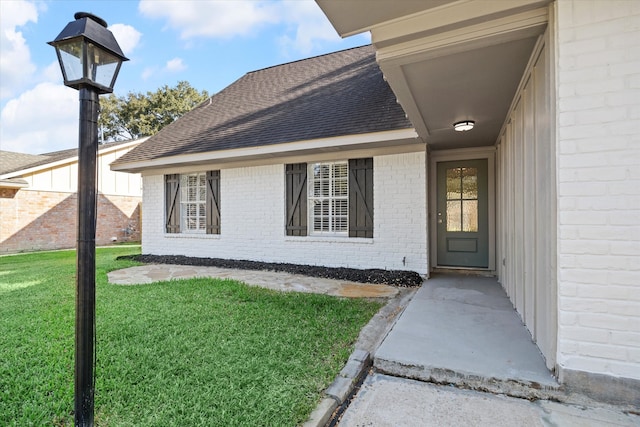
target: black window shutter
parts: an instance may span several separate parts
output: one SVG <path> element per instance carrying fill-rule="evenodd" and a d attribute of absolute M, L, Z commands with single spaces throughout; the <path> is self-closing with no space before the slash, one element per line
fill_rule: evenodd
<path fill-rule="evenodd" d="M 373 158 L 364 158 L 362 159 L 353 159 L 349 160 L 349 237 L 358 237 L 373 238 Z"/>
<path fill-rule="evenodd" d="M 307 163 L 299 163 L 297 164 L 287 164 L 285 177 L 286 181 L 285 185 L 286 197 L 286 235 L 291 236 L 307 236 Z"/>
<path fill-rule="evenodd" d="M 206 175 L 207 188 L 206 199 L 206 234 L 220 234 L 220 172 L 218 169 L 213 171 L 208 171 Z"/>
<path fill-rule="evenodd" d="M 180 233 L 180 174 L 171 174 L 169 175 L 165 175 L 165 221 L 166 219 L 165 230 L 168 233 Z"/>

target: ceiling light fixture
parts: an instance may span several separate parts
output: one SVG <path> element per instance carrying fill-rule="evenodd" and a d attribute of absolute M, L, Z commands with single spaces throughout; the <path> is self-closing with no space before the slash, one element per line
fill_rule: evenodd
<path fill-rule="evenodd" d="M 462 132 L 472 130 L 476 122 L 468 120 L 467 121 L 463 121 L 455 123 L 453 126 L 455 131 Z"/>

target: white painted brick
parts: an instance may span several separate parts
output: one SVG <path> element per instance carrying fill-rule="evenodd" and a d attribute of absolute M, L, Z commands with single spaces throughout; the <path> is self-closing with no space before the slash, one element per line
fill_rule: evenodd
<path fill-rule="evenodd" d="M 620 241 L 610 243 L 610 250 L 609 252 L 613 255 L 618 255 L 633 256 L 640 257 L 640 240 L 635 240 L 628 242 L 618 242 Z M 635 258 L 639 265 L 640 263 L 640 258 Z"/>
<path fill-rule="evenodd" d="M 607 128 L 599 124 L 595 126 L 592 121 L 591 123 L 587 122 L 589 124 L 578 124 L 571 126 L 564 126 L 560 128 L 560 137 L 563 139 L 579 139 L 587 137 L 605 137 L 607 134 Z M 600 108 L 604 106 L 599 106 Z"/>
<path fill-rule="evenodd" d="M 606 314 L 590 313 L 584 313 L 579 315 L 578 324 L 584 327 L 597 328 L 609 330 L 615 330 L 629 332 L 640 332 L 640 326 L 633 318 L 626 316 L 619 316 Z"/>
<path fill-rule="evenodd" d="M 605 344 L 612 342 L 612 332 L 610 331 L 599 329 L 594 329 L 575 327 L 566 327 L 565 330 L 566 334 L 565 338 L 568 340 L 582 343 L 585 342 Z"/>
<path fill-rule="evenodd" d="M 614 376 L 638 379 L 638 363 L 608 363 L 608 371 Z"/>
<path fill-rule="evenodd" d="M 640 364 L 640 348 L 629 348 L 627 351 L 627 360 L 632 363 Z"/>
<path fill-rule="evenodd" d="M 612 241 L 621 240 L 629 240 L 630 232 L 635 235 L 636 231 L 625 226 L 620 226 L 610 225 L 608 226 L 603 226 L 581 227 L 578 231 L 578 238 L 586 240 L 608 240 Z"/>
<path fill-rule="evenodd" d="M 566 287 L 570 287 L 573 291 L 571 296 L 576 296 L 578 284 L 593 284 L 597 285 L 602 283 L 606 283 L 608 276 L 608 272 L 604 271 L 591 271 L 570 269 L 565 269 L 560 272 L 560 287 L 561 293 Z"/>
<path fill-rule="evenodd" d="M 559 346 L 558 350 L 560 355 L 573 354 L 579 353 L 579 343 L 575 341 L 567 340 L 563 340 L 557 345 Z"/>
<path fill-rule="evenodd" d="M 592 299 L 572 298 L 566 297 L 568 298 L 562 298 L 559 305 L 559 310 L 580 313 L 584 312 L 595 313 L 608 313 L 610 308 L 606 301 L 598 299 Z"/>
<path fill-rule="evenodd" d="M 568 70 L 561 68 L 562 72 L 559 77 L 559 81 L 561 85 L 568 84 L 572 85 L 576 83 L 594 81 L 606 79 L 609 75 L 609 68 L 606 66 L 601 66 L 588 69 L 570 69 Z M 597 95 L 599 96 L 582 97 L 586 100 L 586 105 L 580 106 L 579 102 L 580 98 L 576 97 L 570 98 L 567 100 L 561 98 L 559 106 L 561 111 L 574 111 L 575 109 L 582 110 L 599 106 L 603 104 L 604 100 L 603 96 Z"/>
<path fill-rule="evenodd" d="M 627 285 L 634 290 L 638 298 L 634 300 L 640 301 L 640 291 L 637 290 L 637 284 L 640 283 L 640 271 L 619 271 L 607 278 L 610 285 Z"/>
<path fill-rule="evenodd" d="M 558 104 L 558 222 L 558 278 L 559 310 L 558 363 L 565 368 L 640 379 L 640 367 L 638 363 L 640 316 L 640 182 L 635 172 L 640 168 L 639 136 L 640 96 L 640 45 L 638 39 L 640 16 L 640 1 L 606 1 L 559 0 L 557 4 Z M 610 342 L 603 341 L 608 333 L 611 338 Z"/>
<path fill-rule="evenodd" d="M 575 313 L 568 312 L 564 312 L 560 311 L 559 314 L 559 324 L 561 325 L 568 326 L 577 325 L 578 323 L 578 315 Z"/>
<path fill-rule="evenodd" d="M 611 106 L 630 106 L 637 105 L 640 94 L 640 90 L 635 89 L 631 90 L 627 90 L 608 93 L 605 98 L 606 105 Z M 623 123 L 618 123 L 619 125 Z"/>
<path fill-rule="evenodd" d="M 143 216 L 143 252 L 155 254 L 183 254 L 189 256 L 210 257 L 331 266 L 336 267 L 407 269 L 423 274 L 427 273 L 426 197 L 425 177 L 426 171 L 424 152 L 374 157 L 374 239 L 304 237 L 292 238 L 285 236 L 284 164 L 228 169 L 221 170 L 221 234 L 217 236 L 166 235 L 163 231 L 163 176 L 145 176 L 145 212 Z"/>
<path fill-rule="evenodd" d="M 606 224 L 607 214 L 606 212 L 590 211 L 576 212 L 578 211 L 571 211 L 567 212 L 561 212 L 560 217 L 560 224 L 567 224 L 586 225 L 591 224 L 595 225 Z"/>
<path fill-rule="evenodd" d="M 613 331 L 611 333 L 611 343 L 616 345 L 637 347 L 640 348 L 640 333 L 623 332 Z"/>
<path fill-rule="evenodd" d="M 561 183 L 558 188 L 559 196 L 587 196 L 591 197 L 595 195 L 603 195 L 607 194 L 607 189 L 606 184 L 602 183 L 575 183 L 571 182 L 569 183 Z"/>
<path fill-rule="evenodd" d="M 581 353 L 588 354 L 595 358 L 612 359 L 612 360 L 625 361 L 623 362 L 630 361 L 629 356 L 628 349 L 622 348 L 619 346 L 606 345 L 586 343 L 582 342 L 579 346 Z"/>

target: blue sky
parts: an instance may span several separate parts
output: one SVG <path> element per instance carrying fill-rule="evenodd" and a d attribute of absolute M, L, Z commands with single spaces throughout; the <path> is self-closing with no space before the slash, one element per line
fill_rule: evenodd
<path fill-rule="evenodd" d="M 90 12 L 104 19 L 130 61 L 124 63 L 115 86 L 115 95 L 153 91 L 164 85 L 173 86 L 179 81 L 186 80 L 196 89 L 215 93 L 250 71 L 369 43 L 369 34 L 341 39 L 313 0 L 177 0 L 115 0 L 75 1 L 53 0 L 34 1 L 18 0 L 0 0 L 0 149 L 35 154 L 78 147 L 78 91 L 64 87 L 54 48 L 46 44 L 53 40 L 78 11 Z"/>

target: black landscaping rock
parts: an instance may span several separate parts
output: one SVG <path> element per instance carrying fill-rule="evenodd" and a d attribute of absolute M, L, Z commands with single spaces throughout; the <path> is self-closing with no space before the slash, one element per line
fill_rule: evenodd
<path fill-rule="evenodd" d="M 121 256 L 116 259 L 126 259 L 148 264 L 167 264 L 217 267 L 250 270 L 285 272 L 293 274 L 363 283 L 384 284 L 403 287 L 412 287 L 419 286 L 423 280 L 419 274 L 413 271 L 395 270 L 339 268 L 281 263 L 271 263 L 254 261 L 191 257 L 172 255 L 143 255 L 133 255 Z"/>

